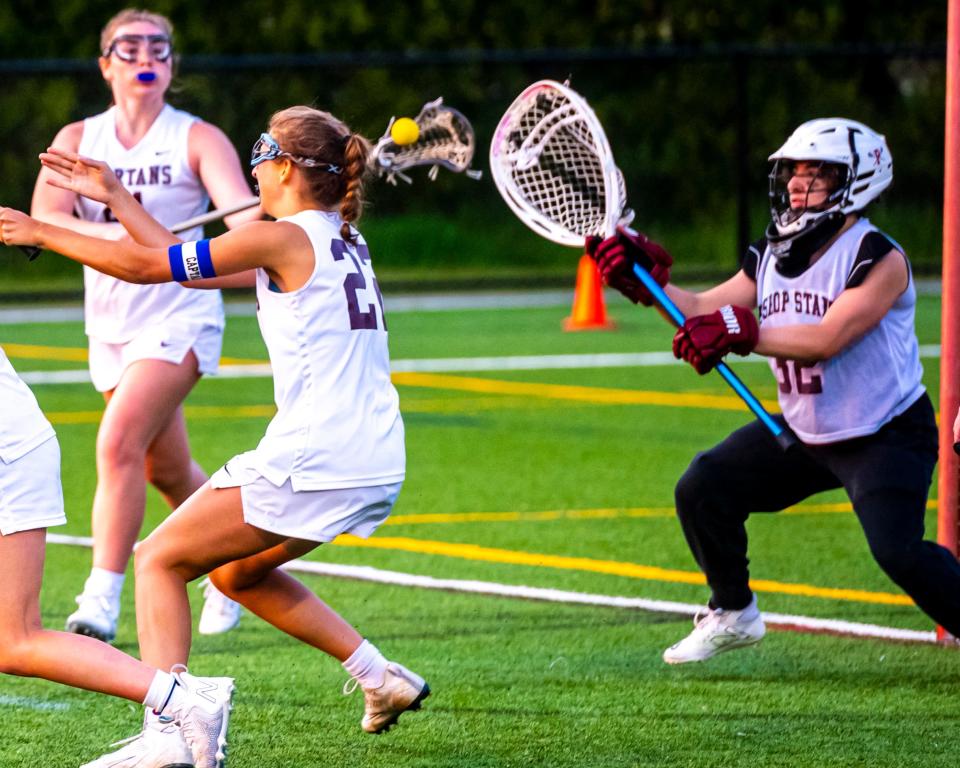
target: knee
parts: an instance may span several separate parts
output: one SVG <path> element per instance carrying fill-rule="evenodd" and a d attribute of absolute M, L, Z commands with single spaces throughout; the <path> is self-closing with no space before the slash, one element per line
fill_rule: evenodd
<path fill-rule="evenodd" d="M 163 569 L 167 567 L 167 560 L 161 556 L 160 548 L 154 544 L 151 537 L 148 537 L 136 545 L 134 552 L 134 572 L 136 581 L 139 582 L 144 575 L 159 569 Z"/>
<path fill-rule="evenodd" d="M 145 457 L 145 475 L 147 481 L 162 493 L 170 495 L 178 489 L 189 475 L 189 461 L 176 460 L 172 461 L 166 457 L 156 455 L 148 451 Z"/>
<path fill-rule="evenodd" d="M 28 627 L 20 631 L 7 631 L 0 633 L 0 673 L 17 676 L 32 676 L 32 666 L 30 662 L 32 657 L 33 641 L 40 630 L 39 626 L 34 627 Z"/>
<path fill-rule="evenodd" d="M 897 584 L 901 584 L 910 579 L 911 574 L 915 571 L 922 556 L 921 545 L 892 540 L 881 542 L 871 542 L 870 546 L 872 555 L 877 563 L 888 576 Z"/>
<path fill-rule="evenodd" d="M 229 597 L 236 600 L 239 593 L 256 585 L 265 578 L 265 572 L 241 561 L 235 561 L 218 567 L 209 574 L 210 581 L 220 592 Z"/>
<path fill-rule="evenodd" d="M 96 449 L 97 464 L 100 469 L 133 465 L 143 465 L 147 448 L 123 430 L 112 425 L 104 425 L 97 436 Z"/>
<path fill-rule="evenodd" d="M 708 454 L 700 453 L 694 459 L 679 480 L 675 489 L 675 498 L 677 514 L 683 520 L 689 520 L 697 517 L 705 512 L 708 507 L 707 502 L 716 499 L 723 487 L 723 480 L 714 462 Z"/>
<path fill-rule="evenodd" d="M 201 575 L 189 562 L 184 559 L 180 550 L 171 547 L 161 538 L 151 535 L 137 545 L 134 554 L 134 567 L 135 577 L 138 584 L 146 583 L 157 575 L 167 573 L 177 575 L 185 581 L 189 581 Z"/>

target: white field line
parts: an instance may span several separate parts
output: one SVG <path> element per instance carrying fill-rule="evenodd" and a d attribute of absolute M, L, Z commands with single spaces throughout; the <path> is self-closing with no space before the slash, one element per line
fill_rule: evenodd
<path fill-rule="evenodd" d="M 4 695 L 0 695 L 0 708 L 5 706 L 38 711 L 62 711 L 70 709 L 71 705 L 65 702 L 52 702 L 44 700 L 20 696 Z"/>
<path fill-rule="evenodd" d="M 597 606 L 693 616 L 702 609 L 701 605 L 667 601 L 577 592 L 472 580 L 444 579 L 379 569 L 366 566 L 351 566 L 300 560 L 295 560 L 283 566 L 285 570 L 400 586 L 569 604 Z M 936 643 L 936 633 L 854 622 L 764 612 L 762 616 L 767 625 L 784 630 L 909 642 Z M 47 543 L 92 547 L 93 538 L 47 533 Z"/>
<path fill-rule="evenodd" d="M 643 352 L 639 353 L 612 353 L 459 358 L 409 359 L 393 360 L 391 367 L 392 372 L 458 372 L 581 369 L 621 367 L 650 367 L 681 364 L 668 352 Z M 85 369 L 52 371 L 27 371 L 19 375 L 29 385 L 90 383 L 90 377 Z M 271 369 L 268 363 L 221 366 L 218 373 L 208 380 L 270 377 Z M 939 358 L 940 345 L 921 345 L 920 353 L 921 358 Z M 756 355 L 737 360 L 735 364 L 754 363 L 766 363 L 766 358 Z"/>

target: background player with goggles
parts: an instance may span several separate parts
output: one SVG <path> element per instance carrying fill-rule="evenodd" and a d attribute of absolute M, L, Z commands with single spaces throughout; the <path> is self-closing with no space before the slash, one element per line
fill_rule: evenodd
<path fill-rule="evenodd" d="M 173 55 L 173 47 L 171 38 L 164 34 L 123 34 L 114 38 L 108 47 L 103 50 L 103 58 L 109 58 L 111 53 L 121 60 L 130 63 L 134 63 L 138 61 L 141 55 L 141 51 L 145 50 L 151 59 L 161 62 L 165 62 Z"/>

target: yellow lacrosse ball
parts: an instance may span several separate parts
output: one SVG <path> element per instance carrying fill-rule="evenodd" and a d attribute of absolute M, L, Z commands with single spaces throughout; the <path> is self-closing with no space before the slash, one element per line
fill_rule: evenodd
<path fill-rule="evenodd" d="M 418 125 L 413 119 L 406 117 L 401 117 L 396 120 L 391 127 L 390 133 L 393 141 L 398 145 L 402 146 L 412 144 L 418 140 L 420 131 Z"/>

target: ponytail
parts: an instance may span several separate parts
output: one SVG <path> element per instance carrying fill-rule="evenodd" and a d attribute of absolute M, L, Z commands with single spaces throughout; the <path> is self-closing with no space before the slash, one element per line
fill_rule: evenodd
<path fill-rule="evenodd" d="M 367 167 L 367 159 L 370 149 L 369 142 L 358 134 L 350 134 L 346 137 L 344 153 L 344 163 L 342 175 L 343 193 L 339 208 L 339 213 L 344 222 L 341 228 L 341 237 L 350 244 L 355 244 L 355 235 L 350 223 L 357 221 L 362 213 L 363 201 L 363 185 Z"/>

